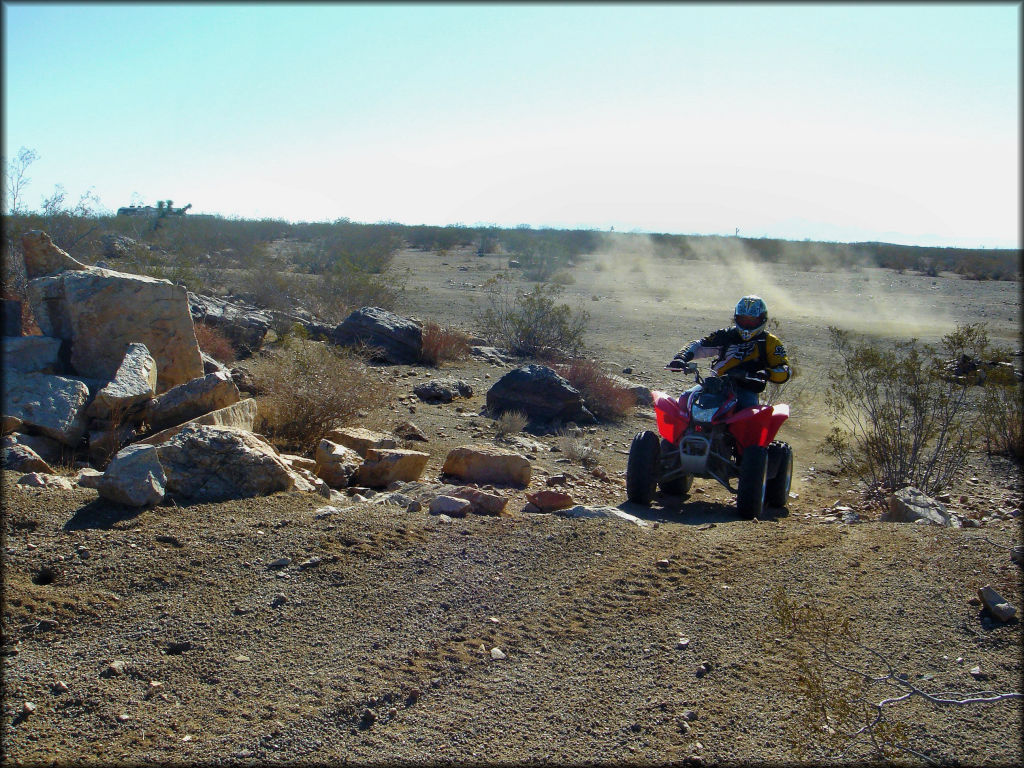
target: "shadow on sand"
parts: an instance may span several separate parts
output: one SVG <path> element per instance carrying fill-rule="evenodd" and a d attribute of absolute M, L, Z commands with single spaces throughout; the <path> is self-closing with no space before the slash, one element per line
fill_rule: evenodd
<path fill-rule="evenodd" d="M 734 502 L 697 501 L 690 497 L 685 499 L 658 492 L 650 506 L 644 506 L 627 501 L 618 504 L 617 508 L 646 521 L 687 525 L 701 525 L 713 523 L 747 522 L 738 515 Z M 788 509 L 766 507 L 758 519 L 765 522 L 775 521 L 788 515 Z"/>

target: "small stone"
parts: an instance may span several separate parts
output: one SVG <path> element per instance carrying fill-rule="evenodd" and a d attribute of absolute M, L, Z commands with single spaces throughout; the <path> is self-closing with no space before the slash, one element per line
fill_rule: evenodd
<path fill-rule="evenodd" d="M 689 638 L 680 638 L 676 644 L 676 650 L 683 650 L 687 648 L 690 642 Z"/>
<path fill-rule="evenodd" d="M 987 585 L 978 590 L 978 601 L 983 604 L 991 615 L 1000 622 L 1008 622 L 1016 615 L 1017 611 L 1016 607 L 1009 603 L 989 585 Z"/>
<path fill-rule="evenodd" d="M 109 663 L 105 669 L 101 673 L 101 677 L 115 677 L 124 674 L 126 670 L 126 663 L 121 660 L 116 660 Z"/>
<path fill-rule="evenodd" d="M 273 569 L 286 567 L 292 562 L 291 558 L 287 557 L 281 557 L 269 563 L 267 567 Z"/>
<path fill-rule="evenodd" d="M 26 717 L 32 714 L 36 711 L 36 705 L 32 702 L 27 701 L 23 703 L 21 710 L 22 715 Z"/>
<path fill-rule="evenodd" d="M 276 608 L 287 603 L 288 601 L 287 597 L 283 594 L 277 593 L 279 594 L 274 595 L 270 603 L 271 607 Z"/>
<path fill-rule="evenodd" d="M 59 680 L 53 684 L 52 689 L 53 693 L 64 693 L 69 690 L 69 686 L 63 681 Z"/>
<path fill-rule="evenodd" d="M 681 716 L 687 721 L 693 721 L 698 719 L 698 715 L 695 711 L 690 709 L 687 709 L 682 712 Z"/>
<path fill-rule="evenodd" d="M 700 678 L 707 674 L 712 668 L 711 662 L 706 661 L 701 663 L 695 671 L 696 677 Z"/>
<path fill-rule="evenodd" d="M 490 653 L 492 660 L 501 660 L 506 658 L 506 654 L 498 648 L 495 647 L 491 649 Z"/>
<path fill-rule="evenodd" d="M 670 563 L 668 559 L 659 559 L 656 564 L 657 568 L 665 569 L 669 567 Z"/>
<path fill-rule="evenodd" d="M 250 657 L 240 654 L 233 657 L 234 661 L 239 662 L 246 662 L 250 661 Z"/>
<path fill-rule="evenodd" d="M 118 722 L 124 723 L 129 721 L 132 719 L 131 716 L 126 713 L 119 713 L 116 718 Z"/>
<path fill-rule="evenodd" d="M 976 678 L 981 678 L 984 676 L 980 666 L 976 665 L 969 670 L 970 675 Z"/>

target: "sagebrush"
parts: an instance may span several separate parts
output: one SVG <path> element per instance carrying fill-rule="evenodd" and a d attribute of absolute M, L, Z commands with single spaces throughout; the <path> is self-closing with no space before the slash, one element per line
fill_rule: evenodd
<path fill-rule="evenodd" d="M 254 360 L 250 366 L 252 380 L 260 392 L 256 430 L 265 435 L 277 446 L 286 450 L 307 453 L 313 451 L 321 438 L 329 430 L 353 423 L 359 414 L 387 404 L 392 394 L 387 383 L 372 375 L 361 359 L 352 352 L 315 341 L 309 341 L 288 334 L 277 348 Z"/>
<path fill-rule="evenodd" d="M 429 365 L 437 367 L 448 361 L 456 361 L 465 359 L 470 353 L 470 337 L 466 334 L 455 329 L 444 327 L 435 322 L 429 321 L 422 326 L 421 360 Z"/>
<path fill-rule="evenodd" d="M 931 495 L 943 491 L 964 468 L 968 452 L 975 442 L 977 429 L 969 383 L 946 375 L 947 357 L 975 351 L 982 340 L 978 326 L 963 326 L 942 339 L 945 358 L 934 347 L 912 340 L 887 343 L 871 340 L 856 341 L 846 332 L 830 326 L 831 344 L 835 362 L 829 370 L 825 403 L 837 423 L 826 439 L 826 450 L 839 461 L 840 469 L 868 481 L 874 490 L 889 491 L 911 485 Z"/>
<path fill-rule="evenodd" d="M 556 285 L 537 285 L 531 290 L 525 292 L 499 278 L 491 278 L 485 285 L 486 304 L 477 319 L 484 334 L 497 344 L 517 355 L 551 357 L 578 355 L 584 348 L 584 337 L 590 318 L 587 312 L 579 308 L 574 308 L 558 301 L 564 288 Z"/>

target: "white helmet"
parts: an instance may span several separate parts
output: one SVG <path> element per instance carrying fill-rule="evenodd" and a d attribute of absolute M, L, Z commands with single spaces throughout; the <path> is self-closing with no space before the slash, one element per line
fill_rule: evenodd
<path fill-rule="evenodd" d="M 755 295 L 749 295 L 740 299 L 735 308 L 734 317 L 735 327 L 744 341 L 748 341 L 763 331 L 767 322 L 767 309 L 764 300 Z"/>

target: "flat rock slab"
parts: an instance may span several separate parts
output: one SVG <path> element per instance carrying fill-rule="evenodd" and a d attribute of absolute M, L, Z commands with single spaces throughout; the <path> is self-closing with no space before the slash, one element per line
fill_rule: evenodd
<path fill-rule="evenodd" d="M 324 435 L 324 439 L 346 447 L 357 453 L 361 457 L 365 458 L 368 449 L 397 448 L 397 442 L 395 438 L 382 433 L 359 427 L 345 427 L 339 429 L 331 430 Z"/>
<path fill-rule="evenodd" d="M 614 507 L 605 506 L 593 507 L 580 505 L 567 509 L 556 511 L 556 513 L 563 516 L 577 518 L 619 518 L 633 523 L 640 527 L 645 528 L 650 525 L 648 522 Z"/>
<path fill-rule="evenodd" d="M 451 450 L 445 460 L 442 470 L 443 474 L 458 478 L 466 482 L 485 484 L 490 483 L 525 486 L 529 484 L 532 469 L 529 460 L 524 456 L 518 453 L 487 445 L 464 445 Z"/>
<path fill-rule="evenodd" d="M 246 398 L 230 405 L 209 412 L 183 423 L 170 427 L 148 436 L 139 442 L 155 445 L 166 442 L 169 438 L 181 431 L 186 425 L 203 425 L 231 427 L 248 431 L 252 431 L 258 411 L 256 400 L 252 398 Z"/>

